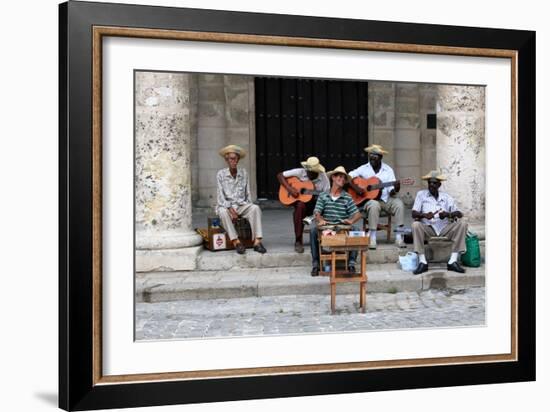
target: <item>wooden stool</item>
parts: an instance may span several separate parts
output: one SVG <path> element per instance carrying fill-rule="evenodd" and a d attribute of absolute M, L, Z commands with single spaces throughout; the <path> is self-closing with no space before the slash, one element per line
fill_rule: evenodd
<path fill-rule="evenodd" d="M 366 284 L 368 279 L 366 271 L 366 254 L 368 246 L 368 237 L 356 238 L 352 238 L 345 236 L 344 244 L 340 246 L 334 236 L 321 236 L 320 245 L 325 247 L 331 251 L 327 255 L 327 261 L 330 255 L 331 267 L 330 276 L 331 298 L 331 313 L 335 314 L 336 292 L 336 285 L 340 283 L 355 282 L 359 283 L 360 303 L 360 307 L 365 314 L 366 309 L 366 292 L 367 288 Z M 336 262 L 343 253 L 346 257 L 347 263 L 347 253 L 354 250 L 360 251 L 361 256 L 360 261 L 360 272 L 351 274 L 347 269 L 347 264 L 345 270 L 336 270 Z"/>

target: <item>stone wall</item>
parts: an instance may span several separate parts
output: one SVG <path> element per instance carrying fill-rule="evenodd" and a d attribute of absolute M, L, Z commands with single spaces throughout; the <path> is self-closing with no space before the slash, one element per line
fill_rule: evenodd
<path fill-rule="evenodd" d="M 249 171 L 252 197 L 256 197 L 254 99 L 254 82 L 253 77 L 246 76 L 199 74 L 197 75 L 198 98 L 196 104 L 198 113 L 197 120 L 197 133 L 193 136 L 195 148 L 192 159 L 193 181 L 197 181 L 197 190 L 193 201 L 194 205 L 202 207 L 213 207 L 216 202 L 216 172 L 220 169 L 226 167 L 226 163 L 218 154 L 219 149 L 229 144 L 237 144 L 243 147 L 249 154 L 239 164 Z"/>
<path fill-rule="evenodd" d="M 384 156 L 384 161 L 394 168 L 397 178 L 411 177 L 416 178 L 416 184 L 412 186 L 403 186 L 400 193 L 406 204 L 410 205 L 414 199 L 415 193 L 423 184 L 417 179 L 424 167 L 423 156 L 424 152 L 435 152 L 435 140 L 425 139 L 426 129 L 425 113 L 430 112 L 435 113 L 435 100 L 432 107 L 427 107 L 428 101 L 425 97 L 427 90 L 424 85 L 403 83 L 383 82 L 369 82 L 369 86 L 370 142 L 380 144 L 390 153 Z"/>
<path fill-rule="evenodd" d="M 393 167 L 398 178 L 415 177 L 417 183 L 413 186 L 403 186 L 400 195 L 406 203 L 410 205 L 419 189 L 425 188 L 425 183 L 419 178 L 430 170 L 440 168 L 450 178 L 441 188 L 453 196 L 470 221 L 480 222 L 484 221 L 485 195 L 485 96 L 483 87 L 465 86 L 441 86 L 429 84 L 378 82 L 369 82 L 369 142 L 380 144 L 390 152 L 383 159 Z M 437 129 L 427 129 L 427 114 L 437 114 Z"/>
<path fill-rule="evenodd" d="M 396 113 L 395 98 L 396 88 L 395 83 L 385 82 L 369 82 L 368 86 L 369 100 L 369 105 L 368 109 L 369 115 L 369 142 L 382 145 L 389 153 L 384 157 L 384 161 L 392 165 L 394 164 L 395 121 L 395 111 Z"/>
<path fill-rule="evenodd" d="M 448 177 L 448 181 L 444 182 L 442 189 L 453 195 L 457 201 L 461 209 L 471 221 L 483 221 L 485 216 L 485 87 L 445 86 L 439 85 L 437 89 L 437 164 Z"/>
<path fill-rule="evenodd" d="M 420 121 L 420 131 L 421 169 L 422 175 L 437 168 L 436 155 L 436 129 L 427 129 L 427 118 L 428 114 L 436 114 L 437 90 L 437 85 L 427 84 L 419 84 L 419 99 Z"/>
<path fill-rule="evenodd" d="M 396 114 L 394 151 L 395 153 L 393 167 L 398 178 L 403 178 L 410 177 L 417 178 L 421 174 L 421 127 L 420 101 L 419 84 L 396 83 Z M 422 185 L 417 179 L 414 186 L 403 186 L 401 190 L 401 196 L 407 198 L 407 203 L 410 203 L 410 199 Z"/>

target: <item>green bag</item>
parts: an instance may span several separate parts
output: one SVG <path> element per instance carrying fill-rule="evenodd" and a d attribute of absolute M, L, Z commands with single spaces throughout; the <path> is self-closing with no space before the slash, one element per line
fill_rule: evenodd
<path fill-rule="evenodd" d="M 468 231 L 465 242 L 466 244 L 466 252 L 462 256 L 462 262 L 465 266 L 472 267 L 479 267 L 481 263 L 480 249 L 478 236 L 472 232 Z"/>

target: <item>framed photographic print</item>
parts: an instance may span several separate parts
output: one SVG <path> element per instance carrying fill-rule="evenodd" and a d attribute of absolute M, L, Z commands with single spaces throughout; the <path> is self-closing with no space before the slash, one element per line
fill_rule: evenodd
<path fill-rule="evenodd" d="M 524 31 L 82 2 L 60 4 L 60 408 L 81 410 L 535 380 L 535 335 L 534 202 L 535 100 L 535 32 Z"/>

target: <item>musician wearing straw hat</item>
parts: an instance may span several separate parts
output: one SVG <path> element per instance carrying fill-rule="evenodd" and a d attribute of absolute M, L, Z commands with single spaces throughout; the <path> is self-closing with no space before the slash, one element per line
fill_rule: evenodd
<path fill-rule="evenodd" d="M 412 223 L 412 229 L 415 252 L 419 255 L 419 265 L 413 273 L 417 275 L 427 271 L 428 267 L 424 252 L 424 241 L 434 236 L 448 237 L 453 243 L 451 255 L 447 265 L 447 270 L 462 273 L 466 272 L 458 263 L 459 254 L 466 250 L 465 239 L 467 231 L 467 223 L 462 220 L 457 220 L 463 218 L 463 213 L 459 211 L 453 198 L 448 194 L 439 190 L 442 181 L 447 179 L 441 172 L 433 170 L 421 178 L 428 182 L 428 189 L 419 191 L 416 196 L 412 211 L 412 218 L 418 220 Z"/>
<path fill-rule="evenodd" d="M 228 145 L 219 151 L 220 156 L 224 158 L 229 167 L 222 169 L 217 172 L 217 204 L 216 211 L 223 225 L 238 254 L 245 254 L 245 246 L 239 241 L 237 232 L 234 224 L 238 217 L 241 216 L 249 221 L 254 241 L 254 251 L 264 254 L 266 250 L 261 241 L 263 237 L 262 233 L 261 210 L 258 205 L 253 204 L 251 199 L 249 179 L 246 169 L 237 167 L 239 160 L 246 156 L 246 152 L 240 147 L 236 145 Z"/>
<path fill-rule="evenodd" d="M 296 168 L 284 171 L 277 174 L 277 179 L 290 195 L 297 199 L 301 197 L 299 189 L 291 185 L 287 179 L 294 177 L 303 182 L 309 181 L 312 182 L 316 194 L 306 197 L 311 197 L 309 201 L 296 200 L 291 204 L 294 208 L 293 219 L 295 239 L 295 251 L 299 253 L 304 253 L 303 241 L 304 218 L 313 214 L 313 210 L 317 201 L 318 193 L 330 191 L 330 184 L 324 168 L 317 157 L 312 156 L 306 160 L 301 162 L 301 168 Z"/>
<path fill-rule="evenodd" d="M 374 144 L 363 149 L 368 153 L 369 162 L 350 172 L 349 174 L 352 179 L 356 177 L 367 179 L 374 176 L 378 178 L 381 183 L 396 182 L 391 186 L 385 187 L 381 190 L 378 198 L 368 200 L 364 206 L 368 219 L 368 225 L 370 242 L 369 249 L 376 249 L 377 244 L 376 239 L 376 235 L 381 209 L 395 217 L 395 222 L 398 227 L 404 225 L 404 205 L 401 199 L 395 195 L 400 191 L 400 183 L 396 179 L 393 169 L 387 164 L 382 161 L 383 155 L 389 153 L 380 145 Z M 401 233 L 397 233 L 395 242 L 398 247 L 402 248 L 406 247 Z M 363 195 L 365 190 L 350 181 L 350 186 L 357 194 Z"/>
<path fill-rule="evenodd" d="M 310 233 L 312 261 L 312 267 L 311 276 L 318 276 L 320 263 L 319 258 L 318 227 L 330 224 L 337 224 L 352 225 L 362 217 L 352 198 L 348 193 L 343 190 L 344 185 L 349 182 L 350 178 L 343 166 L 339 166 L 326 174 L 331 182 L 330 192 L 324 192 L 319 195 L 314 211 L 315 221 Z M 355 264 L 357 252 L 350 252 L 348 267 L 349 272 L 355 272 Z"/>

